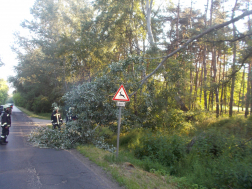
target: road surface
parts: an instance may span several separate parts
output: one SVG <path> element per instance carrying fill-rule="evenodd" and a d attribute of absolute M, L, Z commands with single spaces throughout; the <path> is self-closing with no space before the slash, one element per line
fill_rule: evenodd
<path fill-rule="evenodd" d="M 44 121 L 37 119 L 33 119 L 28 117 L 14 106 L 12 116 L 12 125 L 10 129 L 10 134 L 7 140 L 10 142 L 6 145 L 0 145 L 0 188 L 3 189 L 83 189 L 99 189 L 120 188 L 117 184 L 113 182 L 106 176 L 99 171 L 98 172 L 94 164 L 95 170 L 91 169 L 92 166 L 86 164 L 81 160 L 80 155 L 76 155 L 73 151 L 49 149 L 42 149 L 31 146 L 27 141 L 27 136 L 36 125 L 45 125 L 51 122 L 49 121 Z"/>

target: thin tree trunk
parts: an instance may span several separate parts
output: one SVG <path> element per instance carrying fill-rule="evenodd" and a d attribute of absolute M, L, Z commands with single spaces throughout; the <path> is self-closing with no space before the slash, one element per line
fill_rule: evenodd
<path fill-rule="evenodd" d="M 249 62 L 248 72 L 247 87 L 246 101 L 245 114 L 245 118 L 247 118 L 249 111 L 250 97 L 250 75 L 251 69 L 251 65 Z"/>
<path fill-rule="evenodd" d="M 190 67 L 190 94 L 189 105 L 189 109 L 192 109 L 192 95 L 193 85 L 193 81 L 192 70 Z"/>
<path fill-rule="evenodd" d="M 201 69 L 201 73 L 200 84 L 201 88 L 200 89 L 200 102 L 201 104 L 202 96 L 203 82 L 203 75 L 204 71 L 203 60 L 202 62 Z M 202 50 L 202 52 L 203 52 L 203 51 Z"/>
<path fill-rule="evenodd" d="M 206 45 L 204 45 L 204 52 L 203 59 L 204 73 L 204 107 L 206 111 L 207 109 L 207 74 L 206 59 Z"/>
<path fill-rule="evenodd" d="M 235 78 L 235 74 L 233 74 L 232 77 L 231 89 L 230 96 L 230 102 L 229 113 L 229 117 L 232 117 L 233 109 L 233 100 L 234 94 Z M 232 72 L 235 73 L 235 69 L 236 57 L 236 42 L 234 42 L 233 47 L 233 61 Z M 236 37 L 236 28 L 234 22 L 233 24 L 233 39 L 237 38 Z M 235 5 L 232 12 L 232 18 L 234 18 L 235 11 L 237 4 L 237 0 L 235 1 Z"/>
<path fill-rule="evenodd" d="M 178 43 L 179 45 L 179 30 L 178 26 L 179 26 L 180 12 L 180 0 L 178 0 L 177 15 L 176 31 L 176 48 L 180 47 L 179 46 Z"/>
<path fill-rule="evenodd" d="M 151 45 L 152 46 L 156 45 L 155 44 L 153 37 L 151 25 L 151 15 L 153 0 L 146 0 L 146 14 L 147 30 L 148 38 L 149 42 Z"/>
<path fill-rule="evenodd" d="M 213 71 L 214 75 L 213 77 L 214 81 L 213 81 L 215 85 L 214 87 L 216 102 L 216 118 L 220 117 L 219 116 L 219 93 L 217 85 L 217 73 L 216 58 L 216 51 L 214 47 L 213 48 L 213 52 L 212 50 L 213 54 L 213 61 L 212 59 L 213 63 Z"/>
<path fill-rule="evenodd" d="M 195 81 L 196 79 L 195 84 L 195 97 L 194 101 L 196 102 L 197 101 L 197 97 L 198 83 L 199 83 L 198 78 L 199 80 L 198 75 L 199 70 L 198 66 L 198 62 L 196 62 L 195 68 L 196 66 L 195 70 L 196 68 L 196 76 Z"/>
<path fill-rule="evenodd" d="M 223 99 L 224 89 L 224 85 L 222 82 L 222 86 L 221 99 L 221 114 L 223 114 Z M 223 73 L 223 81 L 225 77 L 225 64 L 226 66 L 225 58 L 225 52 L 224 54 L 224 60 Z"/>
<path fill-rule="evenodd" d="M 203 56 L 203 60 L 204 74 L 204 107 L 206 111 L 207 109 L 207 87 L 206 89 L 207 83 L 206 84 L 207 80 L 207 74 L 206 59 L 206 45 L 204 44 Z M 205 11 L 205 27 L 207 27 L 207 15 L 209 0 L 207 0 L 207 5 Z"/>
<path fill-rule="evenodd" d="M 250 33 L 251 31 L 251 25 L 250 14 L 248 17 L 248 29 Z M 251 102 L 250 111 L 250 116 L 251 114 L 252 108 L 251 93 L 252 91 L 251 91 L 250 92 L 250 94 L 249 98 Z M 249 63 L 250 67 L 249 70 L 250 74 L 251 74 L 251 67 L 252 59 L 251 57 Z M 250 76 L 250 80 L 249 80 L 251 83 L 251 89 L 249 90 L 251 90 L 252 89 L 252 86 L 251 75 Z M 249 3 L 248 1 L 247 5 L 248 11 L 249 9 Z"/>
<path fill-rule="evenodd" d="M 227 85 L 225 85 L 224 94 L 224 98 L 225 110 L 225 114 L 227 114 Z M 226 72 L 226 76 L 227 78 L 227 73 L 228 69 Z"/>
<path fill-rule="evenodd" d="M 190 96 L 189 109 L 193 109 L 193 106 L 194 98 L 192 99 L 193 83 L 194 83 L 193 81 L 194 79 L 192 71 L 192 69 L 190 66 Z M 190 23 L 190 31 L 192 27 L 191 21 L 192 17 L 192 0 L 191 1 L 190 14 L 190 18 L 189 23 L 190 21 L 189 25 Z M 190 46 L 191 60 L 193 59 L 193 56 L 191 56 L 195 53 L 193 52 L 192 51 L 192 46 Z M 196 68 L 196 73 L 197 71 L 197 67 Z M 191 62 L 192 65 L 192 61 Z M 197 65 L 197 63 L 195 64 Z"/>
<path fill-rule="evenodd" d="M 240 87 L 239 95 L 238 106 L 238 111 L 239 113 L 240 103 L 241 95 L 241 91 L 242 87 Z"/>
<path fill-rule="evenodd" d="M 210 75 L 210 83 L 211 89 L 210 87 L 210 92 L 209 96 L 210 94 L 209 101 L 209 108 L 210 106 L 211 104 L 211 109 L 213 112 L 213 92 L 214 94 L 213 89 L 213 79 L 214 81 L 213 74 L 213 62 L 211 62 Z M 213 51 L 212 54 L 213 56 Z"/>
<path fill-rule="evenodd" d="M 251 88 L 252 90 L 252 78 L 251 73 L 252 75 L 251 68 L 250 66 L 250 78 L 249 82 L 250 86 L 250 114 L 251 116 L 252 108 L 252 100 L 251 99 L 252 93 Z M 251 65 L 251 62 L 248 63 Z M 251 59 L 250 58 L 250 60 L 251 60 Z"/>
<path fill-rule="evenodd" d="M 243 87 L 242 100 L 242 111 L 245 111 L 243 110 L 244 108 L 244 102 L 245 94 L 244 96 L 245 82 L 245 67 L 244 65 L 243 78 Z"/>

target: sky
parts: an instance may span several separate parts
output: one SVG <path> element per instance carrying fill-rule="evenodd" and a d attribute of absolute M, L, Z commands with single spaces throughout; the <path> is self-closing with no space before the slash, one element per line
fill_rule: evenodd
<path fill-rule="evenodd" d="M 35 0 L 0 0 L 0 34 L 0 56 L 3 63 L 5 63 L 5 66 L 0 67 L 0 79 L 8 80 L 6 79 L 10 76 L 14 76 L 15 74 L 13 70 L 13 68 L 18 62 L 16 59 L 16 55 L 12 52 L 11 47 L 13 43 L 14 45 L 14 37 L 13 33 L 19 31 L 23 33 L 21 28 L 20 23 L 26 19 L 32 18 L 31 17 L 30 13 L 30 9 L 33 5 L 35 1 Z M 9 93 L 11 93 L 13 89 L 10 89 Z"/>
<path fill-rule="evenodd" d="M 0 67 L 0 79 L 3 79 L 7 81 L 8 77 L 15 75 L 14 68 L 18 63 L 16 57 L 16 53 L 12 52 L 11 47 L 14 43 L 14 32 L 21 32 L 22 34 L 29 35 L 29 33 L 23 29 L 20 25 L 25 19 L 30 20 L 33 18 L 30 14 L 30 8 L 34 5 L 35 0 L 0 0 L 0 24 L 1 28 L 0 31 L 0 55 L 1 59 L 5 64 L 5 66 Z M 199 1 L 192 6 L 196 7 L 203 10 L 207 0 L 196 0 Z M 181 6 L 190 6 L 190 0 L 180 0 Z M 157 4 L 162 3 L 164 6 L 163 0 L 157 0 Z M 14 89 L 9 85 L 10 88 L 9 93 L 10 95 Z M 177 0 L 172 0 L 176 6 L 177 4 Z M 229 5 L 232 6 L 234 5 Z"/>

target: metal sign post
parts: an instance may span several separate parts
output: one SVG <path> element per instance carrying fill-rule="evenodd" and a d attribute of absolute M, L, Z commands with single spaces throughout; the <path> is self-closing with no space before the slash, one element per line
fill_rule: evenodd
<path fill-rule="evenodd" d="M 119 106 L 119 110 L 118 121 L 118 128 L 117 141 L 117 145 L 116 158 L 118 158 L 119 150 L 119 143 L 120 131 L 121 117 L 121 108 L 123 107 Z"/>
<path fill-rule="evenodd" d="M 118 158 L 119 150 L 119 142 L 120 132 L 121 118 L 121 108 L 124 107 L 125 107 L 125 102 L 117 102 L 116 104 L 119 108 L 118 123 L 118 128 L 117 141 L 117 145 L 116 158 Z"/>
<path fill-rule="evenodd" d="M 130 100 L 123 85 L 121 85 L 117 92 L 114 96 L 112 100 L 115 101 L 117 101 L 116 105 L 119 107 L 118 124 L 118 128 L 117 141 L 117 145 L 116 158 L 118 158 L 119 150 L 119 141 L 120 133 L 121 117 L 121 108 L 124 107 L 125 107 L 125 102 L 129 102 Z"/>

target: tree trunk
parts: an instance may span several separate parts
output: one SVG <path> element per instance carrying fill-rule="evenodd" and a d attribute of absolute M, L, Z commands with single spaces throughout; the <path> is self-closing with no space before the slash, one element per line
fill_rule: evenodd
<path fill-rule="evenodd" d="M 224 85 L 222 82 L 222 86 L 221 97 L 221 114 L 223 114 L 223 99 L 224 89 Z M 225 63 L 226 65 L 225 60 L 225 52 L 224 54 L 224 60 L 223 73 L 223 81 L 225 77 Z"/>
<path fill-rule="evenodd" d="M 213 64 L 213 71 L 214 75 L 213 78 L 215 86 L 214 87 L 216 102 L 216 118 L 220 117 L 219 116 L 219 93 L 217 83 L 217 73 L 216 58 L 216 51 L 214 47 L 213 46 L 213 50 L 212 53 L 213 51 L 212 55 L 213 54 L 212 58 Z"/>
<path fill-rule="evenodd" d="M 230 95 L 230 102 L 229 113 L 229 117 L 232 117 L 233 109 L 233 98 L 234 94 L 235 78 L 235 71 L 236 55 L 236 42 L 234 42 L 233 47 L 233 58 L 232 73 L 233 73 L 232 76 L 231 90 Z M 237 38 L 236 37 L 236 28 L 234 22 L 233 24 L 233 39 Z M 232 18 L 234 18 L 235 11 L 237 4 L 237 0 L 235 1 L 235 5 L 232 12 Z"/>
<path fill-rule="evenodd" d="M 194 100 L 196 103 L 197 99 L 197 94 L 198 86 L 199 80 L 198 82 L 199 78 L 198 74 L 199 75 L 198 73 L 199 71 L 198 65 L 198 63 L 197 61 L 195 66 L 196 72 L 195 85 L 195 96 L 194 94 L 195 98 Z"/>
<path fill-rule="evenodd" d="M 148 39 L 151 46 L 154 46 L 155 45 L 152 32 L 151 23 L 151 12 L 152 8 L 153 0 L 146 0 L 146 15 L 147 29 Z"/>
<path fill-rule="evenodd" d="M 178 42 L 179 44 L 179 27 L 178 29 L 179 25 L 180 13 L 180 0 L 178 0 L 177 15 L 176 31 L 176 48 L 180 47 L 179 46 Z"/>
<path fill-rule="evenodd" d="M 250 81 L 251 77 L 250 79 L 251 68 L 251 64 L 249 62 L 248 72 L 247 87 L 246 101 L 245 114 L 245 118 L 247 118 L 249 111 L 250 97 Z"/>
<path fill-rule="evenodd" d="M 244 96 L 245 82 L 245 67 L 244 65 L 243 76 L 243 87 L 242 100 L 242 111 L 245 111 L 243 110 L 244 108 L 244 102 L 245 94 Z"/>
<path fill-rule="evenodd" d="M 189 111 L 188 107 L 187 107 L 179 95 L 177 95 L 174 97 L 177 103 L 180 107 L 181 110 L 186 112 Z"/>
<path fill-rule="evenodd" d="M 189 105 L 189 109 L 192 109 L 192 93 L 193 85 L 193 81 L 192 70 L 190 67 L 190 94 Z"/>
<path fill-rule="evenodd" d="M 202 86 L 200 87 L 200 104 L 202 99 L 202 89 L 203 89 L 203 73 L 204 73 L 204 66 L 203 66 L 203 61 L 202 61 L 202 65 L 201 65 L 201 77 L 200 77 L 200 86 Z M 203 52 L 203 51 L 202 51 Z M 203 54 L 203 53 L 202 54 Z"/>
<path fill-rule="evenodd" d="M 206 111 L 207 109 L 207 87 L 206 89 L 207 83 L 206 84 L 207 80 L 207 74 L 206 59 L 206 45 L 204 44 L 203 56 L 203 60 L 204 74 L 204 107 Z M 209 0 L 207 0 L 207 5 L 205 11 L 205 29 L 207 26 L 207 12 L 208 8 Z"/>
<path fill-rule="evenodd" d="M 252 108 L 252 100 L 251 99 L 252 93 L 251 88 L 252 90 L 252 78 L 251 73 L 252 75 L 251 66 L 251 62 L 249 62 L 250 66 L 250 78 L 249 82 L 250 86 L 250 114 L 251 116 Z M 251 60 L 251 59 L 250 58 L 250 60 Z"/>
<path fill-rule="evenodd" d="M 241 95 L 241 91 L 242 87 L 240 87 L 239 95 L 238 108 L 238 113 L 239 111 L 240 105 Z"/>

